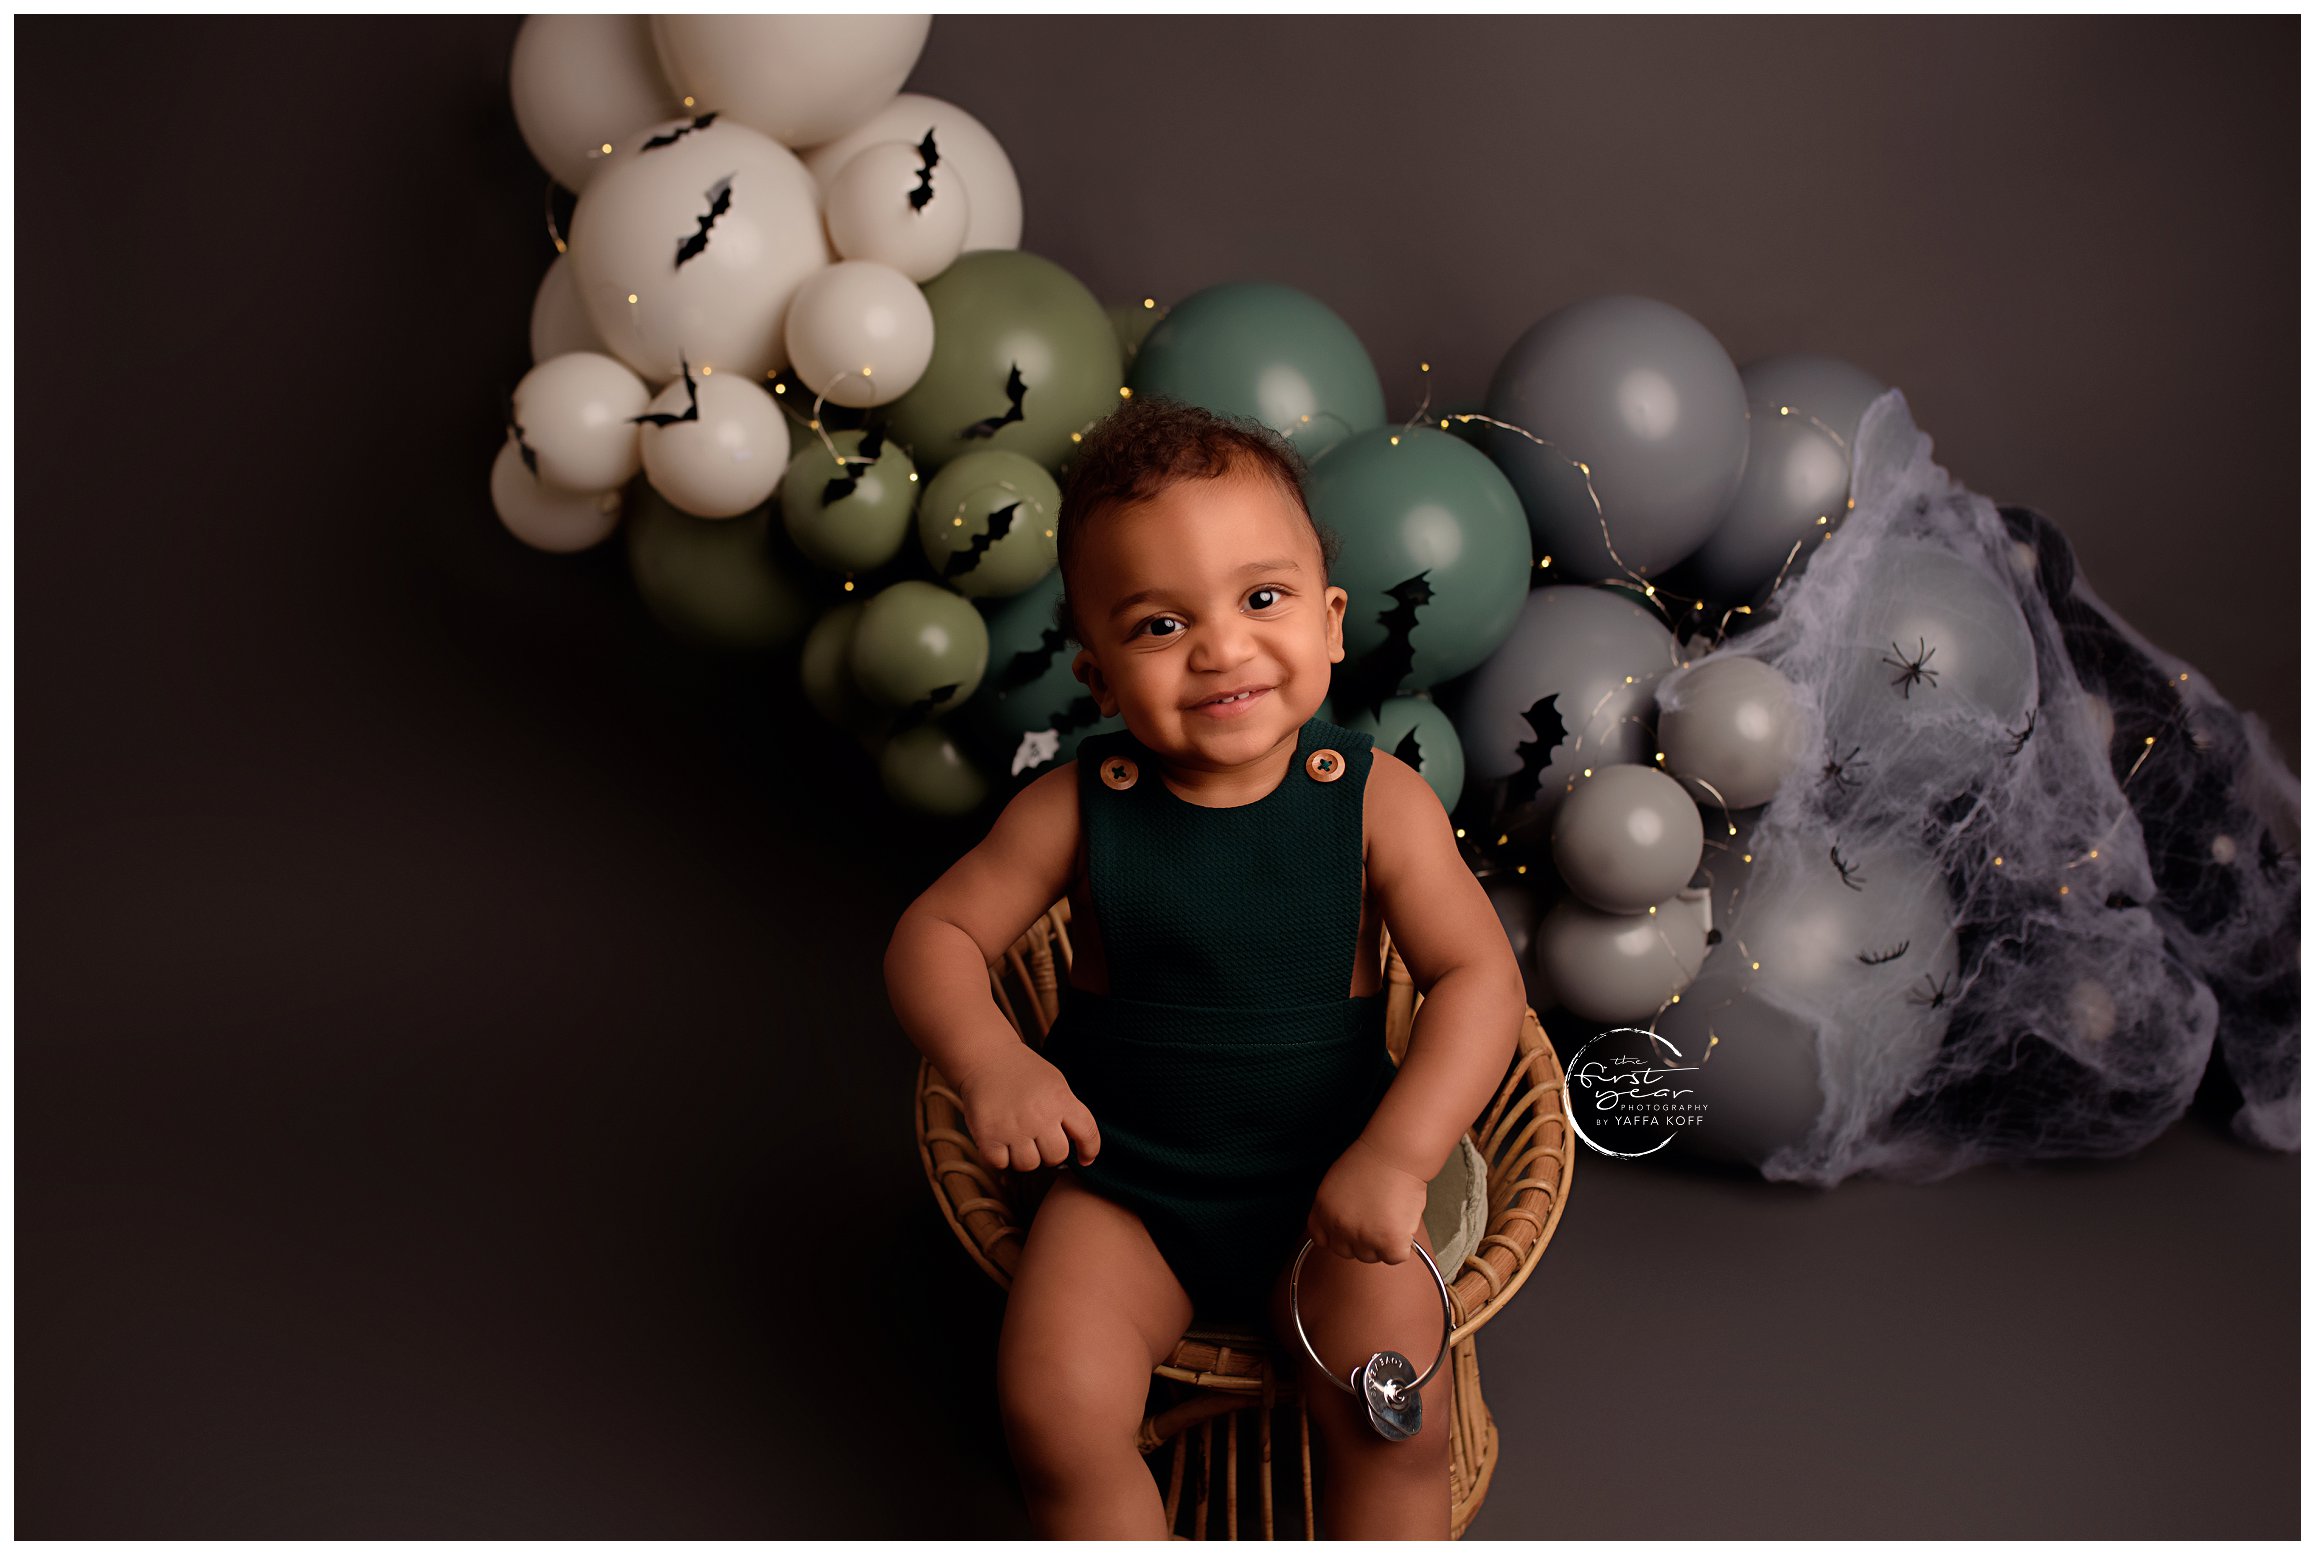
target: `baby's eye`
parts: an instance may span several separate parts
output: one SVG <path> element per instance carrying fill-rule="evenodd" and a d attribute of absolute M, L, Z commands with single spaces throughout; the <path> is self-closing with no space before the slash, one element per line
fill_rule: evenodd
<path fill-rule="evenodd" d="M 1258 601 L 1263 596 L 1269 596 L 1273 602 L 1283 600 L 1283 591 L 1269 586 L 1262 586 L 1251 591 L 1248 597 L 1250 602 Z M 1268 608 L 1262 604 L 1256 603 L 1256 609 Z"/>
<path fill-rule="evenodd" d="M 1179 625 L 1178 618 L 1160 615 L 1151 617 L 1145 620 L 1136 627 L 1134 635 L 1141 635 L 1145 633 L 1160 637 L 1176 635 L 1172 633 L 1157 633 L 1150 630 L 1156 623 L 1163 621 L 1174 621 Z"/>

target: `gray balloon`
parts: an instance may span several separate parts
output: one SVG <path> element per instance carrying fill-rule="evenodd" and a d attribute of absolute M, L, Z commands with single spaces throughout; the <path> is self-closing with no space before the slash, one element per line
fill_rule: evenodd
<path fill-rule="evenodd" d="M 1712 954 L 1698 977 L 1656 1021 L 1653 1029 L 1678 1048 L 1682 1063 L 1698 1066 L 1689 1081 L 1704 1106 L 1699 1122 L 1679 1135 L 1679 1149 L 1703 1158 L 1757 1166 L 1779 1149 L 1806 1140 L 1824 1107 L 1816 1038 L 1812 1024 L 1757 996 L 1745 986 L 1753 975 L 1726 945 Z"/>
<path fill-rule="evenodd" d="M 1720 807 L 1745 810 L 1766 804 L 1797 763 L 1806 738 L 1791 684 L 1777 669 L 1756 656 L 1734 652 L 1714 655 L 1667 676 L 1657 687 L 1657 733 L 1667 772 L 1691 785 L 1700 808 L 1716 815 Z"/>
<path fill-rule="evenodd" d="M 1703 823 L 1695 803 L 1677 781 L 1650 767 L 1628 764 L 1595 769 L 1593 776 L 1579 781 L 1560 807 L 1550 835 L 1554 861 L 1569 889 L 1589 904 L 1609 913 L 1636 913 L 1671 896 L 1687 884 L 1699 864 L 1703 846 Z"/>
<path fill-rule="evenodd" d="M 2004 582 L 1930 542 L 1890 538 L 1873 550 L 1856 583 L 1833 641 L 1840 656 L 1834 664 L 1807 667 L 1797 678 L 1823 687 L 1828 760 L 1855 767 L 1856 776 L 1874 785 L 1877 803 L 1901 804 L 1909 794 L 1927 798 L 1965 783 L 2008 746 L 2039 692 L 2032 637 L 2016 599 Z"/>
<path fill-rule="evenodd" d="M 1570 894 L 1551 908 L 1537 928 L 1534 951 L 1535 970 L 1550 998 L 1584 1020 L 1628 1022 L 1647 1020 L 1693 980 L 1706 957 L 1704 911 L 1701 903 L 1676 896 L 1641 914 L 1605 913 Z"/>
<path fill-rule="evenodd" d="M 1758 856 L 1754 841 L 1765 807 L 1725 812 L 1708 804 L 1700 807 L 1704 826 L 1704 847 L 1690 886 L 1709 892 L 1712 924 L 1707 943 L 1717 945 L 1727 938 L 1727 929 L 1746 900 L 1750 881 Z"/>
<path fill-rule="evenodd" d="M 1539 555 L 1551 556 L 1553 574 L 1586 581 L 1663 572 L 1706 541 L 1740 482 L 1749 448 L 1744 384 L 1728 354 L 1705 326 L 1676 307 L 1650 298 L 1617 294 L 1573 303 L 1537 322 L 1511 348 L 1493 376 L 1486 413 L 1552 443 L 1545 448 L 1516 433 L 1490 427 L 1483 443 L 1521 497 Z M 1602 517 L 1622 566 L 1602 542 Z"/>
<path fill-rule="evenodd" d="M 1768 357 L 1745 367 L 1740 375 L 1750 411 L 1750 449 L 1743 476 L 1724 514 L 1701 546 L 1675 570 L 1667 585 L 1721 604 L 1760 604 L 1783 568 L 1788 582 L 1847 514 L 1856 431 L 1864 409 L 1888 387 L 1851 364 L 1829 357 L 1797 353 Z"/>
<path fill-rule="evenodd" d="M 1649 725 L 1656 682 L 1680 664 L 1672 634 L 1656 614 L 1611 591 L 1579 585 L 1532 589 L 1508 638 L 1450 697 L 1454 727 L 1460 731 L 1467 775 L 1475 782 L 1496 782 L 1499 792 L 1498 819 L 1537 825 L 1545 823 L 1583 769 L 1649 760 L 1654 753 Z"/>

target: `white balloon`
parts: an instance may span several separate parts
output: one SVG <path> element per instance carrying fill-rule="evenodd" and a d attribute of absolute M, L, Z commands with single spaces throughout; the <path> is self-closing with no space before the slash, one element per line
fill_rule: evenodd
<path fill-rule="evenodd" d="M 566 255 L 558 255 L 548 268 L 536 295 L 530 319 L 530 336 L 533 364 L 573 352 L 610 353 L 607 346 L 588 318 L 578 294 L 574 271 Z"/>
<path fill-rule="evenodd" d="M 593 14 L 538 14 L 526 18 L 516 36 L 509 72 L 510 96 L 520 132 L 535 158 L 561 185 L 582 192 L 597 171 L 631 150 L 632 131 L 681 111 L 679 98 L 664 79 L 644 16 Z"/>
<path fill-rule="evenodd" d="M 605 170 L 577 205 L 568 242 L 582 301 L 593 324 L 616 354 L 657 386 L 679 377 L 683 363 L 756 379 L 786 364 L 783 319 L 797 285 L 832 260 L 813 180 L 793 153 L 760 132 L 719 116 L 702 115 L 649 128 L 645 139 L 663 142 Z"/>
<path fill-rule="evenodd" d="M 1022 229 L 1022 205 L 1018 178 L 998 139 L 966 111 L 944 101 L 919 94 L 903 93 L 853 132 L 805 154 L 805 162 L 824 191 L 856 155 L 872 145 L 895 140 L 916 144 L 931 129 L 944 165 L 953 165 L 968 194 L 968 223 L 964 251 L 1018 248 Z"/>
<path fill-rule="evenodd" d="M 622 515 L 623 495 L 619 488 L 585 494 L 569 492 L 542 482 L 527 467 L 519 445 L 510 432 L 493 463 L 490 482 L 493 505 L 501 521 L 515 537 L 538 550 L 562 553 L 576 552 L 597 545 L 613 533 Z"/>
<path fill-rule="evenodd" d="M 690 387 L 680 380 L 662 391 L 651 403 L 649 412 L 682 415 L 690 408 L 696 391 L 697 419 L 642 427 L 641 462 L 652 488 L 676 508 L 700 518 L 732 518 L 763 504 L 778 486 L 789 458 L 790 440 L 786 419 L 769 393 L 753 381 L 726 374 L 694 375 Z"/>
<path fill-rule="evenodd" d="M 900 271 L 871 261 L 849 260 L 831 265 L 799 287 L 787 322 L 788 347 L 798 376 L 813 392 L 845 406 L 868 407 L 890 403 L 916 384 L 930 363 L 934 337 L 933 313 L 921 290 Z"/>
<path fill-rule="evenodd" d="M 898 141 L 870 146 L 852 158 L 826 187 L 826 219 L 835 250 L 842 258 L 883 262 L 920 284 L 940 274 L 962 251 L 969 220 L 969 202 L 962 177 L 935 147 L 935 164 L 930 167 L 920 146 Z"/>
<path fill-rule="evenodd" d="M 537 364 L 515 387 L 513 412 L 519 440 L 533 454 L 540 479 L 571 492 L 593 493 L 624 484 L 640 469 L 639 427 L 630 419 L 643 413 L 651 394 L 643 382 L 618 361 L 598 353 L 574 351 Z"/>
<path fill-rule="evenodd" d="M 757 15 L 717 14 L 653 16 L 650 29 L 668 80 L 706 109 L 718 110 L 792 147 L 810 147 L 846 134 L 890 102 L 915 66 L 931 26 L 930 15 Z"/>

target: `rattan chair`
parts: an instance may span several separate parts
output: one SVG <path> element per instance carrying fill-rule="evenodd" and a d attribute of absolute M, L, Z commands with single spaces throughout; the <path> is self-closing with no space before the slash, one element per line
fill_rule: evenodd
<path fill-rule="evenodd" d="M 1498 1433 L 1480 1393 L 1475 1335 L 1525 1283 L 1557 1226 L 1571 1185 L 1572 1139 L 1562 1105 L 1562 1066 L 1532 1009 L 1528 1009 L 1506 1079 L 1469 1136 L 1486 1166 L 1486 1232 L 1455 1269 L 1442 1268 L 1451 1292 L 1453 1408 L 1451 1420 L 1452 1536 L 1461 1537 L 1484 1500 L 1499 1453 Z M 1176 1537 L 1206 1538 L 1217 1462 L 1223 1467 L 1218 1537 L 1278 1537 L 1272 1477 L 1273 1441 L 1291 1408 L 1300 1454 L 1300 1536 L 1316 1537 L 1309 1418 L 1298 1388 L 1294 1355 L 1274 1356 L 1267 1335 L 1193 1322 L 1172 1354 L 1159 1366 L 1139 1440 L 1145 1456 L 1171 1444 L 1163 1504 Z M 992 1171 L 978 1158 L 955 1091 L 928 1060 L 919 1064 L 914 1122 L 922 1163 L 942 1213 L 972 1258 L 1008 1291 L 1030 1218 L 1053 1174 Z M 1049 909 L 990 969 L 995 999 L 1027 1041 L 1040 1047 L 1058 1012 L 1059 989 L 1073 958 L 1066 898 Z M 1403 1058 L 1420 998 L 1386 928 L 1383 936 L 1389 1047 Z M 1242 1451 L 1255 1486 L 1259 1521 L 1242 1532 L 1239 1486 Z M 1252 1452 L 1243 1452 L 1238 1416 L 1254 1411 Z M 1197 1467 L 1193 1499 L 1185 1506 L 1185 1476 L 1193 1450 Z M 1214 1427 L 1218 1416 L 1225 1427 L 1218 1454 Z"/>

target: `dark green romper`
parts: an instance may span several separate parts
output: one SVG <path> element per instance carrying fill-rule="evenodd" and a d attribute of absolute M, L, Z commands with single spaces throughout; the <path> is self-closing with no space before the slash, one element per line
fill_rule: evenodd
<path fill-rule="evenodd" d="M 1093 914 L 1108 966 L 1109 992 L 1095 993 L 1062 982 L 1060 1012 L 1043 1048 L 1096 1118 L 1102 1148 L 1089 1166 L 1068 1165 L 1086 1186 L 1137 1211 L 1202 1317 L 1261 1318 L 1271 1280 L 1299 1246 L 1316 1187 L 1330 1165 L 1362 1130 L 1397 1071 L 1386 1049 L 1384 993 L 1350 997 L 1363 898 L 1363 792 L 1372 760 L 1372 738 L 1312 717 L 1300 730 L 1296 756 L 1280 786 L 1253 804 L 1221 809 L 1192 805 L 1165 786 L 1157 758 L 1125 729 L 1085 738 L 1076 757 Z M 1137 779 L 1123 790 L 1103 781 L 1102 765 L 1121 756 L 1137 764 Z M 1341 776 L 1322 782 L 1308 768 L 1313 752 L 1339 752 Z"/>

